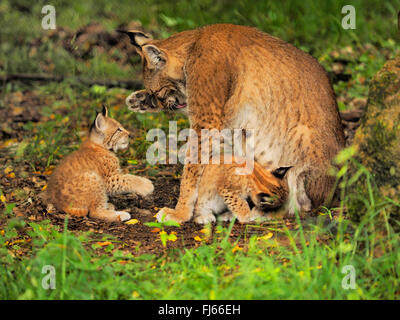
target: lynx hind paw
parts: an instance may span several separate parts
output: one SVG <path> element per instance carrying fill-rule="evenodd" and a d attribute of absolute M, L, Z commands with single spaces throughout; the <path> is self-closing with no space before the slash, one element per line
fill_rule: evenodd
<path fill-rule="evenodd" d="M 244 217 L 237 216 L 239 222 L 243 224 L 244 223 L 248 223 L 253 222 L 259 219 L 262 219 L 263 215 L 263 211 L 260 209 L 256 207 L 255 207 L 251 210 L 250 214 Z"/>
<path fill-rule="evenodd" d="M 126 221 L 130 219 L 131 219 L 131 215 L 127 212 L 123 211 L 115 211 L 115 213 L 121 222 L 122 221 Z"/>
<path fill-rule="evenodd" d="M 218 220 L 221 221 L 225 222 L 230 221 L 234 218 L 233 214 L 229 211 L 227 211 L 218 216 Z"/>
<path fill-rule="evenodd" d="M 209 214 L 204 214 L 197 216 L 194 218 L 194 222 L 198 223 L 199 224 L 205 224 L 212 223 L 216 222 L 216 217 L 211 213 L 207 213 Z"/>
<path fill-rule="evenodd" d="M 182 219 L 178 218 L 178 217 L 175 210 L 170 208 L 164 207 L 157 213 L 156 217 L 158 222 L 173 221 L 179 222 L 177 223 L 183 222 Z"/>
<path fill-rule="evenodd" d="M 149 179 L 140 177 L 140 183 L 137 187 L 137 192 L 140 196 L 145 197 L 151 194 L 154 190 L 154 186 L 152 182 Z"/>
<path fill-rule="evenodd" d="M 107 203 L 107 209 L 110 210 L 115 210 L 115 206 L 113 204 L 109 203 Z"/>
<path fill-rule="evenodd" d="M 51 203 L 48 203 L 46 207 L 46 211 L 49 213 L 51 213 L 55 211 L 56 210 L 55 206 Z"/>

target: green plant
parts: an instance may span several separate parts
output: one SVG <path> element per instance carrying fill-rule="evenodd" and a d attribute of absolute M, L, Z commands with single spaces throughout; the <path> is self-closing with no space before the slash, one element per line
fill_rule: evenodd
<path fill-rule="evenodd" d="M 164 217 L 163 216 L 163 220 L 159 222 L 155 221 L 156 222 L 147 222 L 143 224 L 147 226 L 154 228 L 158 228 L 160 229 L 159 233 L 160 239 L 164 247 L 166 247 L 168 241 L 176 241 L 177 239 L 176 233 L 172 230 L 169 234 L 166 230 L 165 232 L 165 227 L 180 227 L 180 223 L 173 221 L 164 221 Z"/>

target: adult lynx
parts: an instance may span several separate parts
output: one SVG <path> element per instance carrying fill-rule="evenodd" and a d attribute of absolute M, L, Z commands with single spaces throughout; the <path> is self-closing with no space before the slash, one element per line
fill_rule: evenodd
<path fill-rule="evenodd" d="M 79 216 L 85 216 L 110 221 L 122 221 L 130 219 L 130 214 L 124 211 L 115 211 L 113 205 L 108 202 L 108 194 L 134 193 L 144 196 L 151 194 L 154 188 L 151 181 L 145 178 L 127 174 L 120 174 L 119 160 L 113 152 L 127 148 L 129 141 L 129 132 L 117 121 L 108 117 L 107 109 L 103 107 L 103 112 L 98 114 L 90 130 L 89 137 L 79 149 L 62 160 L 51 176 L 45 194 L 45 199 L 47 203 L 68 214 Z"/>
<path fill-rule="evenodd" d="M 293 46 L 254 28 L 225 24 L 218 24 L 176 34 L 164 40 L 153 40 L 141 31 L 126 31 L 142 60 L 144 85 L 147 92 L 165 102 L 169 109 L 187 110 L 191 128 L 197 131 L 199 138 L 202 129 L 254 129 L 255 146 L 254 150 L 255 160 L 263 166 L 275 168 L 293 166 L 287 175 L 289 194 L 287 208 L 289 215 L 297 211 L 308 212 L 317 208 L 328 200 L 335 180 L 326 172 L 333 158 L 344 145 L 344 135 L 333 90 L 325 71 L 314 58 Z M 195 203 L 197 186 L 203 171 L 202 164 L 185 164 L 178 203 L 174 210 L 169 209 L 166 219 L 188 221 L 192 216 Z M 136 96 L 134 92 L 127 100 L 127 105 Z"/>

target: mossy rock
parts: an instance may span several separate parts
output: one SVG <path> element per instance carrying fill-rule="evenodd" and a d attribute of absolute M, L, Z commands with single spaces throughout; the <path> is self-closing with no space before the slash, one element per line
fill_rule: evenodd
<path fill-rule="evenodd" d="M 396 203 L 400 204 L 400 55 L 394 59 L 387 62 L 384 66 L 374 77 L 371 82 L 366 110 L 361 120 L 361 124 L 355 135 L 354 144 L 357 151 L 356 160 L 364 166 L 372 176 L 371 180 L 378 207 L 385 202 L 387 207 L 378 216 L 378 221 L 384 214 L 388 217 L 392 225 L 398 229 L 400 221 L 400 207 Z M 371 194 L 366 181 L 361 179 L 355 184 L 350 192 L 356 192 L 358 200 L 354 199 L 350 201 L 349 212 L 352 218 L 358 220 L 368 212 L 365 203 L 361 199 L 370 199 Z"/>

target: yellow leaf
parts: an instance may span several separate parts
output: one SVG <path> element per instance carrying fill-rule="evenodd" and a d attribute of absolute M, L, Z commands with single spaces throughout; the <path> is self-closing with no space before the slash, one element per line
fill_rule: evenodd
<path fill-rule="evenodd" d="M 237 245 L 232 249 L 232 253 L 235 253 L 236 251 L 240 251 L 244 249 L 242 248 Z"/>
<path fill-rule="evenodd" d="M 42 187 L 42 191 L 46 190 L 47 188 L 47 184 Z"/>
<path fill-rule="evenodd" d="M 47 169 L 42 173 L 45 175 L 52 175 L 50 174 L 54 171 L 51 169 Z"/>
<path fill-rule="evenodd" d="M 0 199 L 4 204 L 6 201 L 6 199 L 4 195 L 2 194 L 0 195 Z"/>
<path fill-rule="evenodd" d="M 131 219 L 126 222 L 124 223 L 127 224 L 132 224 L 133 225 L 139 223 L 140 221 L 136 219 Z"/>
<path fill-rule="evenodd" d="M 4 172 L 6 175 L 10 173 L 10 171 L 11 173 L 13 169 L 10 167 L 8 167 L 4 169 Z"/>
<path fill-rule="evenodd" d="M 12 179 L 16 178 L 15 177 L 15 173 L 13 172 L 10 173 L 6 176 Z"/>
<path fill-rule="evenodd" d="M 195 236 L 194 239 L 196 241 L 200 241 L 201 243 L 202 239 L 198 236 Z"/>
<path fill-rule="evenodd" d="M 1 148 L 9 147 L 10 146 L 16 143 L 17 143 L 17 139 L 8 139 L 10 140 L 6 140 L 1 146 Z"/>
<path fill-rule="evenodd" d="M 272 238 L 273 234 L 274 233 L 270 232 L 269 233 L 263 236 L 259 237 L 258 236 L 258 240 L 267 240 L 271 238 Z"/>

